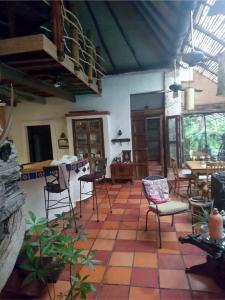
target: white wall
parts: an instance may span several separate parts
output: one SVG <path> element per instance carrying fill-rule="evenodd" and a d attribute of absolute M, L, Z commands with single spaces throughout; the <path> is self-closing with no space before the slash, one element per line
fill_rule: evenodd
<path fill-rule="evenodd" d="M 131 138 L 131 130 L 130 107 L 130 94 L 144 93 L 152 91 L 163 90 L 163 71 L 156 71 L 154 72 L 146 72 L 132 73 L 108 77 L 103 80 L 103 91 L 102 96 L 98 97 L 98 96 L 89 95 L 77 97 L 77 107 L 82 110 L 94 109 L 101 111 L 105 110 L 110 112 L 109 135 L 110 156 L 107 161 L 111 162 L 113 158 L 121 155 L 122 150 L 132 150 L 132 141 L 128 143 L 126 142 L 121 145 L 118 143 L 112 144 L 110 139 L 118 138 L 117 133 L 120 128 L 123 134 L 120 138 Z"/>

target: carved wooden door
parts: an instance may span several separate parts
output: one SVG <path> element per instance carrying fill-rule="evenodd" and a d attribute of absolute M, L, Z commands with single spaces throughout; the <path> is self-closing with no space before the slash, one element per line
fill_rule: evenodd
<path fill-rule="evenodd" d="M 133 152 L 134 171 L 134 175 L 135 179 L 140 179 L 152 175 L 157 175 L 164 174 L 164 153 L 163 130 L 163 115 L 159 114 L 154 114 L 151 112 L 147 113 L 144 111 L 134 112 L 133 110 L 132 115 L 132 130 Z"/>

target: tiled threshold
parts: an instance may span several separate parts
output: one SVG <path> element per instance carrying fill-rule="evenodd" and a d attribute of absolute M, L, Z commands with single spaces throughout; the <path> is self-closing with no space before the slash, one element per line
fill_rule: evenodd
<path fill-rule="evenodd" d="M 88 233 L 89 238 L 87 242 L 78 242 L 75 247 L 85 249 L 86 253 L 90 250 L 95 250 L 95 257 L 101 261 L 94 271 L 82 266 L 81 275 L 89 274 L 89 282 L 92 282 L 97 289 L 95 293 L 88 294 L 88 299 L 112 300 L 117 299 L 124 300 L 128 299 L 143 300 L 168 300 L 182 299 L 204 300 L 225 299 L 225 292 L 219 288 L 213 280 L 209 277 L 185 273 L 185 268 L 205 261 L 205 253 L 196 247 L 189 244 L 180 244 L 177 238 L 191 232 L 191 218 L 189 214 L 176 215 L 174 226 L 171 226 L 171 217 L 161 217 L 162 239 L 162 249 L 158 248 L 157 224 L 154 215 L 149 214 L 149 229 L 145 233 L 145 215 L 147 208 L 147 201 L 141 195 L 141 183 L 137 181 L 132 185 L 128 183 L 113 185 L 108 184 L 109 193 L 113 204 L 112 214 L 109 211 L 108 202 L 104 194 L 99 193 L 99 211 L 100 221 L 96 223 L 96 216 L 92 209 L 92 199 L 82 202 L 83 208 L 83 215 L 81 222 Z M 55 286 L 56 295 L 67 290 L 69 285 L 69 273 L 66 266 Z M 40 300 L 50 299 L 46 293 Z"/>

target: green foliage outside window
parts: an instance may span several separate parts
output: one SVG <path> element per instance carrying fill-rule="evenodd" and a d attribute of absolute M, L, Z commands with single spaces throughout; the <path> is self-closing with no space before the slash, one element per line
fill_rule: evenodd
<path fill-rule="evenodd" d="M 183 145 L 184 153 L 184 160 L 189 160 L 194 158 L 198 160 L 202 154 L 202 158 L 208 154 L 212 158 L 217 159 L 218 154 L 221 149 L 223 142 L 222 138 L 225 133 L 225 113 L 213 113 L 209 114 L 197 114 L 183 117 L 183 125 L 184 141 Z"/>

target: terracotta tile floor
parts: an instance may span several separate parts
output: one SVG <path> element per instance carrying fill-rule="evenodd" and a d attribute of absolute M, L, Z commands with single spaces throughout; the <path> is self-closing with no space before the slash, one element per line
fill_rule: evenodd
<path fill-rule="evenodd" d="M 165 217 L 161 218 L 162 238 L 162 248 L 158 249 L 158 241 L 157 228 L 154 215 L 149 214 L 149 228 L 145 233 L 145 213 L 147 209 L 147 202 L 141 195 L 140 182 L 136 181 L 133 185 L 128 183 L 112 185 L 108 185 L 109 192 L 112 203 L 112 215 L 109 211 L 108 202 L 104 194 L 99 193 L 99 208 L 100 222 L 96 222 L 93 216 L 91 199 L 82 202 L 83 208 L 83 216 L 81 222 L 89 235 L 89 239 L 86 243 L 80 242 L 75 246 L 86 250 L 86 254 L 90 250 L 95 250 L 95 258 L 101 260 L 94 271 L 81 266 L 81 275 L 89 274 L 89 281 L 93 283 L 97 291 L 88 295 L 88 299 L 112 300 L 116 299 L 123 300 L 129 299 L 142 300 L 174 300 L 178 299 L 207 300 L 225 299 L 225 292 L 218 287 L 211 278 L 185 273 L 185 267 L 201 263 L 205 261 L 205 253 L 194 246 L 187 244 L 181 245 L 178 241 L 178 237 L 191 232 L 191 219 L 188 214 L 184 214 L 175 216 L 175 224 L 171 227 L 171 217 Z M 56 291 L 62 291 L 68 288 L 68 268 L 63 271 L 56 285 Z M 45 294 L 41 300 L 46 299 Z"/>

